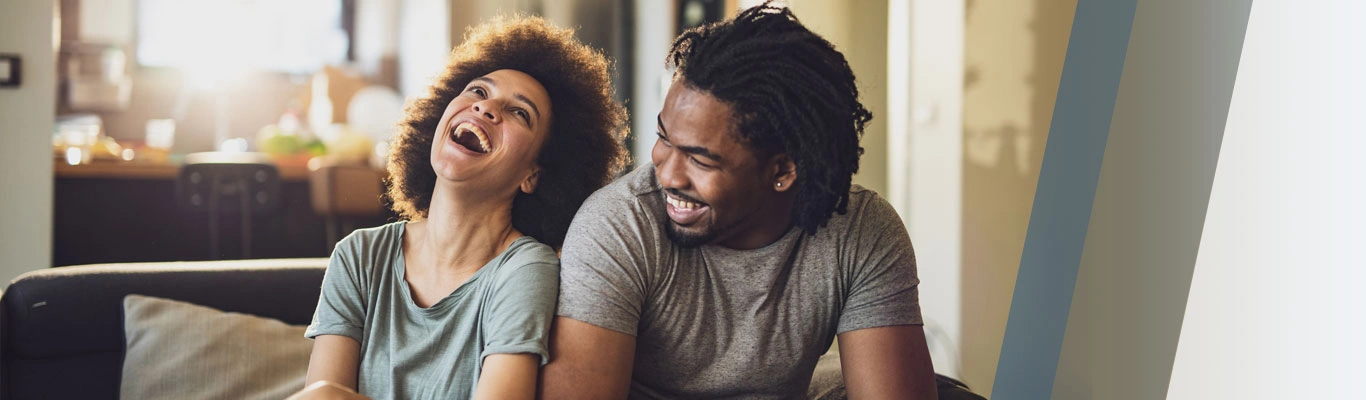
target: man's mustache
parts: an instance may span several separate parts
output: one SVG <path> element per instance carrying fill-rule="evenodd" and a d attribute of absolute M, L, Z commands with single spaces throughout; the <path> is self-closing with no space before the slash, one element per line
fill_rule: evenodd
<path fill-rule="evenodd" d="M 703 201 L 696 199 L 686 195 L 675 189 L 663 189 L 667 192 L 674 197 L 686 201 L 706 205 L 708 204 Z"/>

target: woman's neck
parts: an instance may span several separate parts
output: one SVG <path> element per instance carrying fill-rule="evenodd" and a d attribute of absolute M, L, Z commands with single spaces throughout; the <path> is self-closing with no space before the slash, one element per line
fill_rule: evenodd
<path fill-rule="evenodd" d="M 487 197 L 461 196 L 458 192 L 438 183 L 433 195 L 426 220 L 422 224 L 421 233 L 413 244 L 422 255 L 421 259 L 429 261 L 431 266 L 441 269 L 448 268 L 463 271 L 475 271 L 495 257 L 521 235 L 511 224 L 511 199 L 501 201 Z"/>

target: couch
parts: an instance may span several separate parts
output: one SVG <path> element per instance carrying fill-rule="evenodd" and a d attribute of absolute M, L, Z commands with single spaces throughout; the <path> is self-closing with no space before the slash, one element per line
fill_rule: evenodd
<path fill-rule="evenodd" d="M 125 351 L 125 295 L 134 294 L 177 300 L 223 311 L 275 319 L 291 325 L 308 325 L 320 293 L 320 284 L 328 260 L 324 258 L 296 259 L 109 264 L 53 268 L 22 274 L 0 296 L 0 399 L 117 399 L 120 393 Z M 823 356 L 809 393 L 813 398 L 832 399 L 843 398 L 842 379 L 836 353 Z M 956 381 L 939 375 L 940 399 L 982 399 Z"/>
<path fill-rule="evenodd" d="M 125 347 L 123 301 L 127 294 L 140 294 L 184 301 L 223 310 L 271 318 L 295 325 L 308 325 L 316 306 L 327 258 L 299 259 L 111 264 L 53 268 L 27 273 L 16 279 L 0 296 L 0 399 L 118 399 Z"/>

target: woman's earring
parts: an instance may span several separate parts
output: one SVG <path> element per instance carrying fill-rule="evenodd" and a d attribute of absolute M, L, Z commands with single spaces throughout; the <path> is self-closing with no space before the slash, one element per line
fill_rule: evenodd
<path fill-rule="evenodd" d="M 783 186 L 782 182 L 777 182 L 776 185 L 779 189 L 780 188 Z"/>

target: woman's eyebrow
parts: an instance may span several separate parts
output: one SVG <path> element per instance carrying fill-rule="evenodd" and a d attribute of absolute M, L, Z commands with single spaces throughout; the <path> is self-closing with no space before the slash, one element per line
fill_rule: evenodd
<path fill-rule="evenodd" d="M 518 93 L 513 96 L 514 98 L 523 102 L 536 114 L 535 118 L 540 120 L 541 113 L 536 104 L 524 95 Z M 491 78 L 482 76 L 474 79 L 473 81 L 483 82 L 488 84 L 488 85 L 496 87 L 497 83 Z"/>
<path fill-rule="evenodd" d="M 541 117 L 541 113 L 535 103 L 533 102 L 527 97 L 519 93 L 514 94 L 514 96 L 517 99 L 523 102 L 532 109 L 535 114 L 536 119 L 539 119 Z"/>

